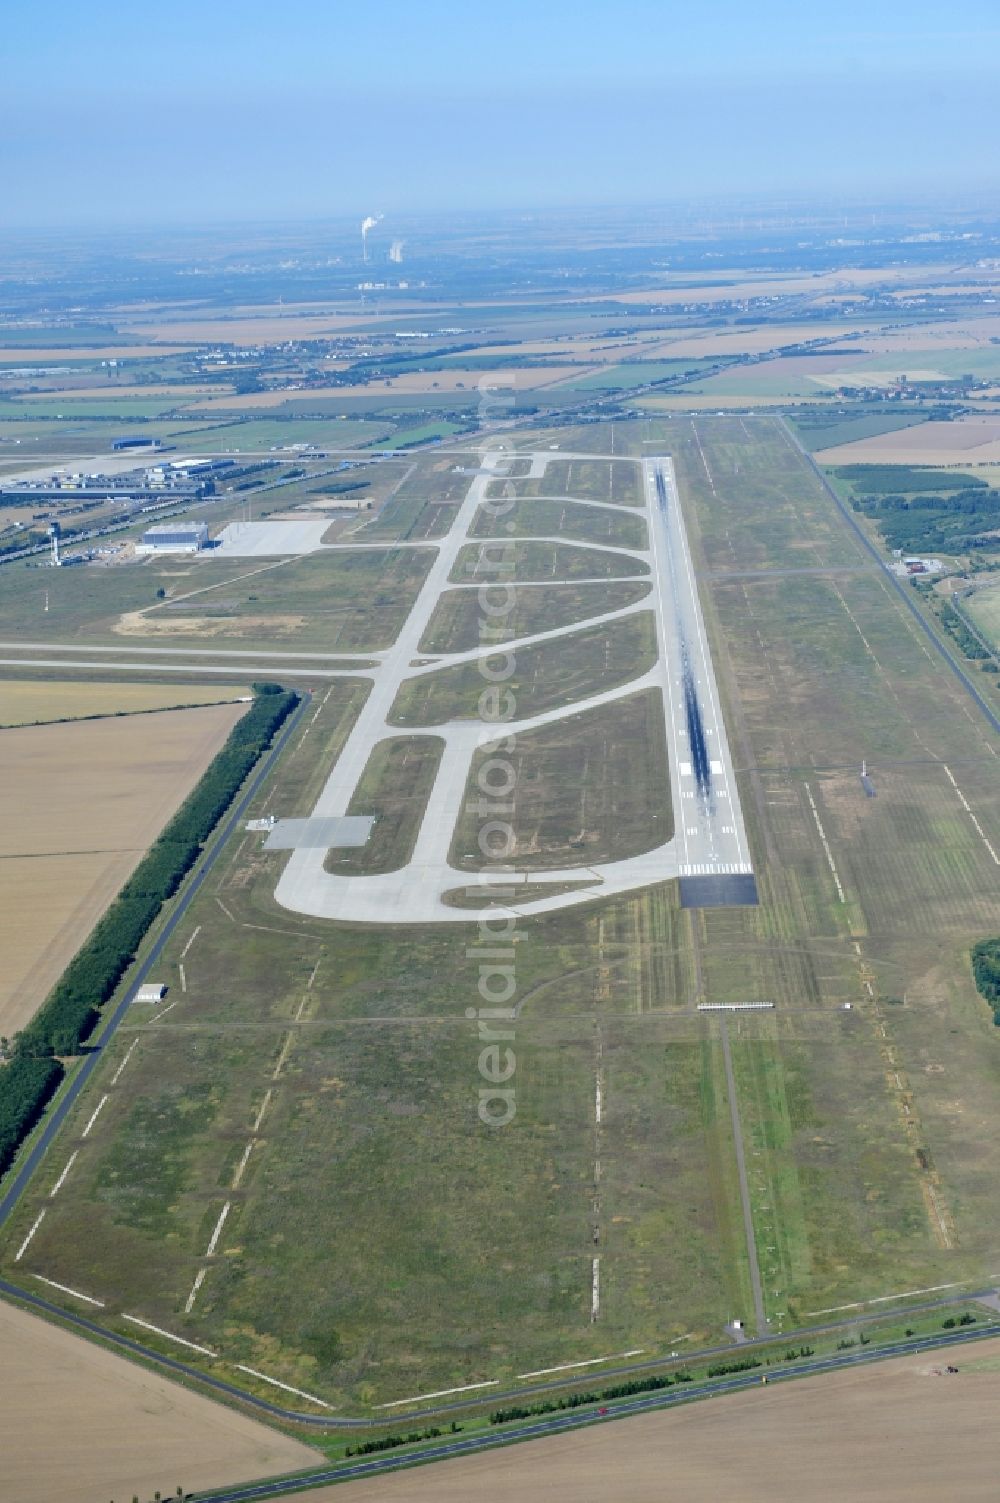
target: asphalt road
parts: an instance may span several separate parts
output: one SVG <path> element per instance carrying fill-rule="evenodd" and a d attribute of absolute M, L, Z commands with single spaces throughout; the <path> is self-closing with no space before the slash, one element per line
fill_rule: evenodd
<path fill-rule="evenodd" d="M 727 1394 L 760 1387 L 762 1374 L 760 1369 L 711 1383 L 691 1384 L 663 1392 L 610 1402 L 583 1415 L 576 1411 L 550 1416 L 528 1423 L 516 1423 L 462 1439 L 442 1439 L 441 1443 L 411 1455 L 410 1464 L 447 1459 L 654 1410 L 678 1407 L 711 1395 Z M 995 1329 L 981 1329 L 953 1335 L 946 1343 L 939 1337 L 914 1338 L 874 1352 L 861 1350 L 848 1356 L 840 1355 L 804 1361 L 767 1374 L 769 1384 L 891 1358 L 922 1353 L 947 1345 L 965 1344 L 997 1335 Z M 309 1473 L 302 1481 L 310 1487 L 389 1472 L 407 1464 L 407 1459 L 390 1453 Z M 247 1503 L 251 1500 L 288 1496 L 296 1485 L 279 1479 L 237 1487 L 204 1495 L 215 1503 Z"/>
<path fill-rule="evenodd" d="M 101 1059 L 103 1052 L 132 1005 L 132 997 L 157 963 L 164 947 L 181 921 L 224 847 L 241 822 L 251 801 L 272 769 L 310 702 L 304 696 L 299 705 L 287 719 L 271 749 L 259 764 L 243 794 L 233 808 L 186 886 L 148 954 L 132 974 L 125 994 L 103 1025 L 96 1042 L 82 1061 L 64 1093 L 46 1119 L 43 1130 L 28 1154 L 7 1184 L 0 1202 L 0 1228 L 8 1220 L 77 1098 Z"/>

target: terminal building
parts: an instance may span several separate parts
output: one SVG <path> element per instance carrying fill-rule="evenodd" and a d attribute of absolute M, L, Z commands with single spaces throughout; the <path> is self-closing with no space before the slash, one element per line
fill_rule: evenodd
<path fill-rule="evenodd" d="M 143 532 L 141 542 L 135 550 L 140 553 L 196 553 L 206 546 L 208 539 L 207 524 L 178 521 L 153 525 Z"/>

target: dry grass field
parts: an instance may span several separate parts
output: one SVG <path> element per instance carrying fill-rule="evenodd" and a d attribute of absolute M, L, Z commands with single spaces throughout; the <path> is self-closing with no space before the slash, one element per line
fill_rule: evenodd
<path fill-rule="evenodd" d="M 466 1459 L 451 1461 L 380 1479 L 377 1489 L 379 1503 L 464 1503 L 471 1498 L 511 1498 L 523 1503 L 600 1503 L 627 1498 L 629 1503 L 712 1503 L 721 1498 L 746 1503 L 939 1503 L 943 1498 L 971 1503 L 996 1503 L 1000 1473 L 1000 1437 L 994 1421 L 1000 1394 L 1000 1373 L 990 1360 L 1000 1356 L 1000 1340 L 979 1344 L 974 1352 L 898 1359 L 749 1392 L 671 1412 L 645 1415 Z M 358 1482 L 310 1493 L 316 1503 L 364 1503 L 372 1498 L 372 1484 Z M 960 1368 L 957 1376 L 943 1373 L 949 1361 Z"/>
<path fill-rule="evenodd" d="M 4 1395 L 0 1424 L 0 1489 L 5 1503 L 51 1503 L 55 1498 L 80 1503 L 107 1503 L 108 1499 L 150 1498 L 155 1489 L 172 1498 L 178 1485 L 193 1492 L 312 1466 L 318 1458 L 310 1448 L 7 1304 L 0 1304 L 0 1390 Z"/>
<path fill-rule="evenodd" d="M 946 465 L 1000 461 L 1000 419 L 976 415 L 945 422 L 932 421 L 820 451 L 815 457 L 819 463 L 840 465 L 852 463 Z"/>
<path fill-rule="evenodd" d="M 108 903 L 244 712 L 242 706 L 225 705 L 118 718 L 0 731 L 0 907 L 5 919 L 0 947 L 0 1033 L 10 1034 L 26 1024 Z"/>
<path fill-rule="evenodd" d="M 57 681 L 0 680 L 0 729 L 55 721 L 124 715 L 233 701 L 248 692 L 245 686 L 221 685 L 179 686 L 175 685 Z"/>

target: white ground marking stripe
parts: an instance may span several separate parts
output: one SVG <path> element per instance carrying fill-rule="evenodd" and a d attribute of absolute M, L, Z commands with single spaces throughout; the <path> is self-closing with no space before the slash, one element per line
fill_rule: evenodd
<path fill-rule="evenodd" d="M 252 1129 L 255 1134 L 259 1132 L 263 1118 L 272 1096 L 272 1091 L 270 1087 L 266 1091 Z"/>
<path fill-rule="evenodd" d="M 644 1349 L 635 1349 L 599 1358 L 564 1364 L 534 1371 L 515 1374 L 516 1379 L 524 1379 L 545 1376 L 565 1371 L 585 1368 L 612 1361 L 621 1360 L 638 1356 L 644 1354 Z"/>
<path fill-rule="evenodd" d="M 207 1248 L 205 1256 L 209 1257 L 213 1256 L 231 1207 L 231 1202 L 227 1201 L 224 1205 L 220 1213 L 218 1220 Z"/>
<path fill-rule="evenodd" d="M 78 1155 L 79 1150 L 74 1150 L 50 1192 L 50 1198 L 54 1198 L 57 1193 L 62 1186 L 72 1166 Z"/>
<path fill-rule="evenodd" d="M 185 969 L 182 963 L 178 966 L 181 985 L 181 990 L 186 993 L 187 989 Z"/>
<path fill-rule="evenodd" d="M 104 1302 L 74 1289 L 35 1273 L 33 1277 L 44 1284 L 94 1306 L 104 1309 Z"/>
<path fill-rule="evenodd" d="M 137 1037 L 133 1042 L 125 1055 L 111 1081 L 112 1086 L 117 1084 L 139 1041 Z"/>
<path fill-rule="evenodd" d="M 178 1000 L 175 1000 L 154 1017 L 152 1021 L 154 1024 L 162 1020 L 162 1018 L 178 1004 Z"/>
<path fill-rule="evenodd" d="M 231 1185 L 232 1190 L 237 1190 L 247 1166 L 255 1142 L 252 1138 L 247 1144 L 233 1178 Z"/>
<path fill-rule="evenodd" d="M 109 1099 L 109 1095 L 105 1094 L 95 1109 L 91 1117 L 87 1123 L 81 1135 L 84 1138 L 88 1137 L 93 1126 L 98 1116 Z"/>
<path fill-rule="evenodd" d="M 600 1257 L 596 1255 L 593 1259 L 592 1278 L 592 1299 L 591 1322 L 598 1320 L 600 1310 Z"/>
<path fill-rule="evenodd" d="M 207 1268 L 203 1267 L 197 1273 L 193 1284 L 185 1305 L 185 1313 L 189 1314 L 193 1308 L 198 1293 L 207 1273 Z"/>
<path fill-rule="evenodd" d="M 36 1219 L 17 1252 L 14 1259 L 15 1262 L 20 1261 L 39 1227 L 46 1214 L 44 1207 Z"/>
<path fill-rule="evenodd" d="M 967 1281 L 952 1282 L 920 1289 L 899 1292 L 866 1300 L 823 1309 L 805 1312 L 808 1317 L 840 1312 L 851 1309 L 856 1309 L 871 1305 L 938 1292 L 961 1287 L 972 1281 Z"/>
<path fill-rule="evenodd" d="M 333 1407 L 325 1401 L 316 1396 L 268 1376 L 243 1364 L 235 1364 L 239 1370 L 283 1390 L 314 1403 L 326 1409 Z"/>
<path fill-rule="evenodd" d="M 378 1409 L 387 1409 L 449 1396 L 459 1393 L 474 1391 L 498 1385 L 500 1380 L 486 1380 L 482 1382 L 422 1394 L 374 1406 Z"/>
<path fill-rule="evenodd" d="M 190 936 L 181 953 L 180 959 L 183 960 L 187 954 L 201 930 L 200 923 L 193 931 Z"/>
<path fill-rule="evenodd" d="M 846 896 L 837 871 L 829 844 L 809 785 L 804 784 L 813 816 L 836 887 L 840 901 L 846 904 Z"/>
<path fill-rule="evenodd" d="M 942 764 L 943 768 L 953 787 L 963 807 L 968 814 L 977 832 L 995 864 L 1000 865 L 1000 858 L 985 833 L 977 817 L 971 808 L 947 764 Z"/>
<path fill-rule="evenodd" d="M 150 1331 L 166 1339 L 207 1356 L 214 1357 L 219 1354 L 208 1348 L 176 1335 L 140 1318 L 127 1314 L 123 1314 L 123 1319 L 137 1326 Z"/>

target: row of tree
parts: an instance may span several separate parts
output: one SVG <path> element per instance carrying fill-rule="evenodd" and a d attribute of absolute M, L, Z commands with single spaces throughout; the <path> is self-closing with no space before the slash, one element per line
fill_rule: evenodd
<path fill-rule="evenodd" d="M 9 1060 L 0 1070 L 0 1174 L 7 1168 L 21 1143 L 34 1126 L 62 1078 L 62 1067 L 54 1056 L 75 1054 L 93 1029 L 102 1007 L 110 1000 L 164 903 L 172 897 L 249 773 L 297 702 L 297 695 L 270 684 L 258 684 L 251 707 L 239 722 L 190 795 L 168 824 L 73 959 L 29 1025 L 8 1046 Z"/>

